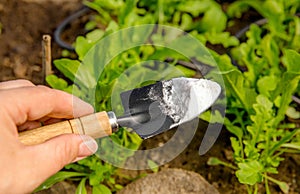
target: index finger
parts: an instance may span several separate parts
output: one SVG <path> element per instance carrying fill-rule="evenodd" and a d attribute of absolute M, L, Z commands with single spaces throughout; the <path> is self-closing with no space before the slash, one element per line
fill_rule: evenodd
<path fill-rule="evenodd" d="M 0 90 L 6 89 L 10 89 L 15 88 L 23 87 L 36 86 L 33 83 L 28 80 L 23 79 L 19 79 L 17 80 L 12 80 L 1 82 L 0 83 Z"/>
<path fill-rule="evenodd" d="M 43 117 L 47 116 L 55 118 L 70 118 L 77 117 L 93 113 L 94 110 L 92 106 L 76 97 L 62 91 L 51 89 L 47 87 L 43 86 L 31 86 L 33 87 L 17 88 L 0 91 L 0 107 L 1 113 L 7 114 L 13 121 L 17 125 L 21 124 L 28 120 L 36 120 Z"/>

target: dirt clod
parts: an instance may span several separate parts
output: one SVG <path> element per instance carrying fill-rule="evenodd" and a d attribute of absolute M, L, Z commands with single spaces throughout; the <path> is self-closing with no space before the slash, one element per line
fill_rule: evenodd
<path fill-rule="evenodd" d="M 220 193 L 201 176 L 201 175 L 194 172 L 180 169 L 167 169 L 157 173 L 151 174 L 134 182 L 130 184 L 117 194 L 130 194 L 134 193 L 139 194 L 200 194 L 198 193 L 205 194 L 218 194 Z"/>

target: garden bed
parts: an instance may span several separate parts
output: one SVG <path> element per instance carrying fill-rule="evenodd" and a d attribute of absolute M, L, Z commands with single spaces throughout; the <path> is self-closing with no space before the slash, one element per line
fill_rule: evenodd
<path fill-rule="evenodd" d="M 2 25 L 2 34 L 0 34 L 0 77 L 1 81 L 19 78 L 24 78 L 32 81 L 37 84 L 44 84 L 44 76 L 41 70 L 41 63 L 42 59 L 41 52 L 41 40 L 43 34 L 49 34 L 53 36 L 53 32 L 60 22 L 69 15 L 81 7 L 80 1 L 58 1 L 55 3 L 45 1 L 37 3 L 28 1 L 9 0 L 5 1 L 0 1 L 0 21 Z M 231 147 L 229 137 L 232 135 L 224 129 L 214 145 L 209 152 L 202 156 L 198 155 L 198 150 L 205 131 L 203 131 L 203 122 L 199 127 L 192 141 L 184 151 L 172 161 L 160 167 L 161 169 L 168 168 L 180 168 L 193 171 L 199 173 L 210 183 L 218 189 L 220 193 L 228 194 L 233 193 L 247 193 L 246 188 L 240 184 L 234 174 L 234 170 L 220 166 L 211 166 L 207 165 L 208 158 L 212 157 L 216 157 L 222 160 L 233 161 L 233 152 Z M 279 165 L 279 174 L 273 176 L 288 183 L 290 187 L 289 193 L 300 193 L 300 170 L 299 155 L 284 154 L 285 160 Z M 259 19 L 259 15 L 250 9 L 237 24 L 227 29 L 233 34 L 250 23 Z M 170 138 L 175 131 L 168 132 L 144 141 L 141 146 L 141 149 L 146 149 L 156 147 Z M 75 41 L 75 36 L 79 35 L 82 31 L 83 24 L 79 21 L 72 24 L 64 36 L 69 42 Z M 62 50 L 54 41 L 51 49 L 53 58 L 60 58 Z M 226 51 L 221 45 L 207 45 L 220 53 L 225 53 Z M 122 172 L 133 177 L 145 171 L 135 171 L 123 170 Z M 271 183 L 270 187 L 271 193 L 282 193 L 278 186 Z M 61 74 L 57 71 L 55 71 L 57 75 Z M 225 2 L 224 8 L 228 5 Z"/>

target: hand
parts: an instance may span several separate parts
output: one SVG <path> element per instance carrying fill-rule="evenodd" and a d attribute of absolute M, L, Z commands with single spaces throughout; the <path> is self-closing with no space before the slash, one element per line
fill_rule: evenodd
<path fill-rule="evenodd" d="M 58 119 L 77 117 L 93 113 L 92 106 L 69 94 L 43 86 L 36 86 L 30 82 L 25 80 L 15 80 L 17 81 L 0 82 L 0 166 L 1 170 L 0 175 L 0 189 L 1 193 L 26 193 L 31 192 L 50 176 L 54 174 L 66 165 L 92 154 L 97 150 L 97 144 L 94 139 L 88 136 L 84 136 L 72 134 L 66 134 L 51 139 L 42 144 L 31 146 L 24 146 L 18 139 L 18 130 L 25 130 L 40 126 L 40 122 L 46 123 L 50 123 Z"/>

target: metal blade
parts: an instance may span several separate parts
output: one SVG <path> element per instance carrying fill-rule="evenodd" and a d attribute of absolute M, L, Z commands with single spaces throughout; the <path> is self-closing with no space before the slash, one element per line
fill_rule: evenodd
<path fill-rule="evenodd" d="M 215 101 L 219 95 L 221 90 L 219 85 L 215 82 L 209 80 L 185 78 L 175 78 L 170 80 L 158 82 L 154 84 L 121 93 L 121 99 L 124 109 L 124 115 L 118 118 L 118 122 L 120 126 L 132 128 L 136 133 L 144 139 L 154 136 L 178 125 L 193 119 L 210 107 Z"/>

